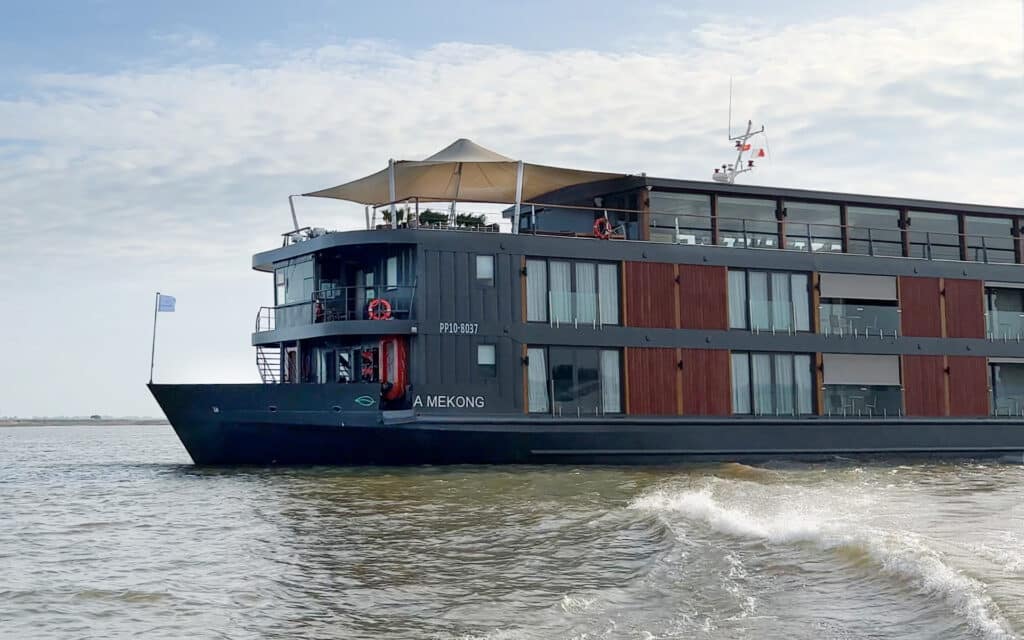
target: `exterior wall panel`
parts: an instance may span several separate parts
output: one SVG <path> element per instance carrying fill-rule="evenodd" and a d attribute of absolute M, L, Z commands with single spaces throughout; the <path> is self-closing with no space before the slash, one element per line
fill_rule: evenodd
<path fill-rule="evenodd" d="M 944 279 L 945 293 L 945 307 L 947 336 L 958 338 L 985 338 L 984 295 L 983 281 L 978 280 Z"/>
<path fill-rule="evenodd" d="M 676 312 L 674 297 L 676 268 L 674 264 L 660 263 L 624 262 L 624 281 L 625 289 L 623 297 L 626 305 L 626 316 L 629 326 L 655 328 L 676 328 Z"/>
<path fill-rule="evenodd" d="M 948 358 L 950 411 L 950 416 L 989 416 L 989 400 L 987 359 L 983 357 L 969 357 L 951 356 Z"/>
<path fill-rule="evenodd" d="M 728 329 L 727 267 L 698 265 L 679 265 L 680 312 L 681 328 L 692 329 Z"/>
<path fill-rule="evenodd" d="M 901 333 L 906 336 L 929 337 L 942 337 L 940 278 L 910 277 L 900 277 L 899 286 L 901 317 Z"/>
<path fill-rule="evenodd" d="M 902 369 L 905 407 L 907 416 L 946 416 L 946 388 L 944 356 L 926 356 L 904 355 Z"/>
<path fill-rule="evenodd" d="M 633 415 L 676 415 L 678 411 L 677 401 L 678 395 L 677 379 L 679 374 L 677 349 L 669 348 L 627 348 L 625 357 L 628 383 L 628 412 Z"/>
<path fill-rule="evenodd" d="M 723 416 L 731 414 L 731 383 L 729 350 L 682 349 L 682 374 L 683 411 L 684 415 Z"/>

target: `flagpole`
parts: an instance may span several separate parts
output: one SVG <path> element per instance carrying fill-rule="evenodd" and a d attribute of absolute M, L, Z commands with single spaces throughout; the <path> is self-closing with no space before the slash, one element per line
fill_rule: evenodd
<path fill-rule="evenodd" d="M 151 360 L 149 384 L 153 384 L 153 375 L 155 352 L 155 338 L 157 322 L 157 316 L 159 304 L 160 293 L 156 292 L 154 304 L 153 326 L 151 350 Z"/>

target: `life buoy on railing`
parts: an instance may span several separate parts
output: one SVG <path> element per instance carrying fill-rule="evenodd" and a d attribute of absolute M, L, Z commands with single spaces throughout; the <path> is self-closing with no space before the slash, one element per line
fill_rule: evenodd
<path fill-rule="evenodd" d="M 368 305 L 368 317 L 372 320 L 381 320 L 390 319 L 392 316 L 392 308 L 390 303 L 386 299 L 378 298 L 373 298 Z"/>
<path fill-rule="evenodd" d="M 602 239 L 609 239 L 611 235 L 612 227 L 610 220 L 606 217 L 600 217 L 595 220 L 593 227 L 593 233 L 595 237 Z"/>
<path fill-rule="evenodd" d="M 392 401 L 399 399 L 405 394 L 407 383 L 407 375 L 408 361 L 406 340 L 399 336 L 390 336 L 382 339 L 379 346 L 380 359 L 380 374 L 382 390 L 382 396 L 385 400 Z"/>

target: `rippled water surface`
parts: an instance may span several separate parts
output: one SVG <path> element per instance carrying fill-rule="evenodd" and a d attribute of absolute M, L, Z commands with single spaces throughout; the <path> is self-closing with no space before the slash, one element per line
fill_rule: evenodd
<path fill-rule="evenodd" d="M 669 468 L 614 468 L 214 469 L 193 467 L 169 427 L 88 427 L 0 428 L 0 638 L 150 637 L 287 638 L 1017 638 L 1024 629 L 1024 467 L 992 463 L 866 463 L 681 466 Z"/>

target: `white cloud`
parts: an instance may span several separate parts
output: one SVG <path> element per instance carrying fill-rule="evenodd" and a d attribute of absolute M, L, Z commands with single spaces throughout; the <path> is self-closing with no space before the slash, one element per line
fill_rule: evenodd
<path fill-rule="evenodd" d="M 413 53 L 371 40 L 288 52 L 267 48 L 248 65 L 193 64 L 96 74 L 43 74 L 32 79 L 30 91 L 0 101 L 0 216 L 6 225 L 2 242 L 16 278 L 13 301 L 33 300 L 50 319 L 60 309 L 52 299 L 31 297 L 32 290 L 64 287 L 72 280 L 100 304 L 112 282 L 182 284 L 214 279 L 221 288 L 245 275 L 250 253 L 269 247 L 288 223 L 285 195 L 337 183 L 383 167 L 388 157 L 420 158 L 465 135 L 502 153 L 542 163 L 700 179 L 731 154 L 724 138 L 728 78 L 735 75 L 737 120 L 748 115 L 767 121 L 774 157 L 746 182 L 1018 205 L 1020 148 L 1008 136 L 1023 105 L 1019 4 L 1008 0 L 987 3 L 933 2 L 908 11 L 771 27 L 708 21 L 688 33 L 653 35 L 647 48 L 614 53 L 596 50 L 524 51 L 508 47 L 444 43 Z M 195 357 L 235 358 L 239 371 L 253 374 L 244 327 L 215 324 L 216 332 L 179 347 Z M 360 224 L 361 209 L 300 203 L 303 220 L 330 227 Z M 163 45 L 205 46 L 202 36 L 158 35 Z M 25 385 L 26 413 L 44 413 L 41 398 Z M 123 412 L 144 413 L 148 403 L 132 390 Z M 207 298 L 254 309 L 261 300 L 249 292 L 245 298 Z M 129 374 L 114 367 L 111 388 L 128 387 Z M 229 350 L 222 344 L 228 334 L 239 339 Z M 349 223 L 327 211 L 350 211 Z M 32 374 L 44 378 L 49 366 L 38 366 Z M 68 353 L 86 359 L 85 348 Z"/>

